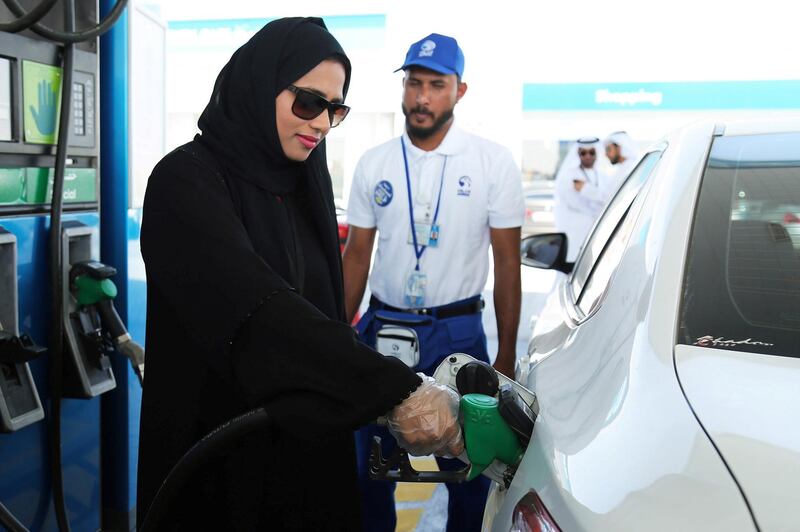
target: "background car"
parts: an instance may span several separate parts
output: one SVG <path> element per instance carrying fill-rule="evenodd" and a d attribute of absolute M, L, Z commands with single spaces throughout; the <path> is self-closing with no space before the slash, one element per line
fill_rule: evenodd
<path fill-rule="evenodd" d="M 525 184 L 523 190 L 525 197 L 525 218 L 522 229 L 522 234 L 526 235 L 555 232 L 554 209 L 554 180 L 536 180 Z"/>
<path fill-rule="evenodd" d="M 797 530 L 800 522 L 800 430 L 796 424 L 800 407 L 800 256 L 789 232 L 793 220 L 760 215 L 758 206 L 784 206 L 787 214 L 800 204 L 800 120 L 719 124 L 703 123 L 685 127 L 650 148 L 601 215 L 575 264 L 564 263 L 565 236 L 539 235 L 522 241 L 523 262 L 564 271 L 535 324 L 526 358 L 520 362 L 516 378 L 537 394 L 540 410 L 531 441 L 508 489 L 492 486 L 483 524 L 487 530 L 607 531 L 712 530 Z"/>

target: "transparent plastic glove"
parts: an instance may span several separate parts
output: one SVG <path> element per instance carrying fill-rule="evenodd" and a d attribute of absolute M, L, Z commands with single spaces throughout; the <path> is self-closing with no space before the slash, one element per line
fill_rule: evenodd
<path fill-rule="evenodd" d="M 459 398 L 457 393 L 444 385 L 437 384 L 434 379 L 423 374 L 419 374 L 423 382 L 405 401 L 390 411 L 386 417 L 388 429 L 402 447 L 415 456 L 423 456 L 431 454 L 457 456 L 464 450 L 464 444 L 458 419 L 459 407 Z"/>

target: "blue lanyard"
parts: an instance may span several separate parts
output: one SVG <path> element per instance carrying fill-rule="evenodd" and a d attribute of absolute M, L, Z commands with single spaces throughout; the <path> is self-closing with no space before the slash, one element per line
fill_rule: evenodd
<path fill-rule="evenodd" d="M 416 259 L 416 265 L 415 270 L 419 272 L 420 266 L 420 259 L 428 245 L 418 246 L 414 220 L 412 195 L 409 169 L 405 145 L 402 136 L 400 138 L 403 157 L 404 161 L 408 198 L 410 219 L 410 223 L 414 248 Z M 443 163 L 436 207 L 432 224 L 435 224 L 437 220 L 440 206 L 442 189 L 447 157 L 445 156 Z"/>

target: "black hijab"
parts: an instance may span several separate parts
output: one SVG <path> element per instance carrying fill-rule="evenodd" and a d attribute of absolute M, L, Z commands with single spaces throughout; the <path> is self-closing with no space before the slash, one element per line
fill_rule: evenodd
<path fill-rule="evenodd" d="M 211 99 L 198 122 L 202 134 L 163 159 L 148 182 L 142 230 L 142 251 L 148 271 L 149 289 L 155 290 L 162 283 L 180 305 L 186 328 L 212 351 L 226 353 L 242 322 L 272 294 L 289 289 L 303 293 L 304 277 L 298 242 L 296 212 L 304 212 L 304 226 L 317 235 L 325 260 L 314 263 L 316 279 L 329 278 L 327 292 L 320 300 L 309 300 L 331 319 L 344 320 L 344 310 L 341 263 L 332 188 L 322 140 L 304 163 L 290 161 L 284 154 L 277 134 L 275 96 L 325 59 L 336 58 L 345 66 L 346 78 L 343 93 L 347 92 L 351 66 L 342 49 L 320 18 L 285 18 L 270 22 L 234 53 L 217 78 Z M 212 182 L 192 175 L 196 161 L 220 178 Z M 159 321 L 153 317 L 160 309 L 148 309 L 148 324 Z M 301 186 L 302 199 L 292 197 L 296 187 Z"/>
<path fill-rule="evenodd" d="M 317 288 L 323 283 L 322 290 L 310 290 L 323 297 L 311 298 L 311 302 L 333 319 L 343 319 L 343 294 L 331 181 L 327 165 L 324 139 L 303 162 L 292 161 L 285 156 L 279 139 L 276 122 L 276 97 L 287 87 L 326 59 L 336 59 L 345 67 L 344 97 L 348 90 L 351 70 L 349 61 L 340 45 L 328 31 L 321 18 L 284 18 L 270 22 L 235 52 L 218 76 L 212 96 L 198 123 L 202 133 L 195 139 L 211 153 L 221 167 L 237 211 L 256 251 L 289 285 L 303 294 L 307 270 L 299 228 L 316 231 L 327 259 L 314 266 L 324 268 L 331 279 L 326 283 L 317 273 Z M 297 217 L 297 212 L 303 212 L 307 223 Z"/>
<path fill-rule="evenodd" d="M 298 183 L 298 173 L 303 169 L 319 178 L 330 180 L 326 162 L 324 141 L 313 151 L 304 164 L 286 159 L 279 141 L 276 123 L 275 98 L 289 85 L 304 75 L 325 59 L 336 59 L 344 65 L 346 74 L 343 95 L 347 95 L 351 71 L 350 63 L 340 45 L 328 31 L 321 18 L 282 18 L 269 23 L 236 52 L 219 74 L 209 103 L 199 119 L 200 141 L 218 157 L 228 176 L 249 181 L 259 187 L 278 194 L 293 191 Z"/>

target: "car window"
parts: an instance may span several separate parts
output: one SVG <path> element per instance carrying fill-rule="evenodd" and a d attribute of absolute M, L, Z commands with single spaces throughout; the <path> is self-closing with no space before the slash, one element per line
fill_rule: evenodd
<path fill-rule="evenodd" d="M 578 298 L 576 304 L 585 316 L 594 311 L 599 304 L 608 287 L 619 264 L 635 225 L 645 197 L 648 187 L 646 183 L 637 196 L 618 224 L 604 249 L 602 251 Z"/>
<path fill-rule="evenodd" d="M 703 177 L 694 220 L 683 287 L 678 343 L 787 356 L 800 357 L 800 134 L 773 134 L 716 138 Z"/>
<path fill-rule="evenodd" d="M 587 282 L 610 239 L 620 225 L 634 200 L 653 171 L 662 154 L 661 150 L 647 153 L 621 186 L 595 225 L 575 265 L 574 272 L 570 280 L 573 301 L 577 302 L 582 299 L 582 293 Z M 611 254 L 607 259 L 603 276 L 607 284 L 611 277 L 605 278 L 606 274 L 610 274 L 616 267 Z M 600 279 L 593 282 L 593 291 L 602 290 Z M 586 302 L 589 298 L 583 298 Z"/>

